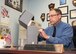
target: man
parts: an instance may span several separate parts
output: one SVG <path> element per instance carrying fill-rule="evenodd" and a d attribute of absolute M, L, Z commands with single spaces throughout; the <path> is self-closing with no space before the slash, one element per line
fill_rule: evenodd
<path fill-rule="evenodd" d="M 44 30 L 42 29 L 39 30 L 40 34 L 39 39 L 40 37 L 39 41 L 40 41 L 44 38 L 45 39 L 47 44 L 64 44 L 64 47 L 71 48 L 73 47 L 72 36 L 73 38 L 73 30 L 71 26 L 70 25 L 63 22 L 61 20 L 62 13 L 61 10 L 57 9 L 51 9 L 49 12 L 50 24 L 53 26 L 48 27 L 45 29 Z M 56 27 L 56 31 L 54 32 L 54 25 Z M 53 37 L 53 32 L 55 33 Z"/>

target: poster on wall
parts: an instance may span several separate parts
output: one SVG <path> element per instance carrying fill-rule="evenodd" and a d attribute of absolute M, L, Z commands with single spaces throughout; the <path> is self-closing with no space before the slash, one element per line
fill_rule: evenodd
<path fill-rule="evenodd" d="M 21 12 L 22 12 L 22 4 L 23 0 L 5 0 L 5 5 L 6 5 L 12 8 Z"/>
<path fill-rule="evenodd" d="M 10 26 L 0 25 L 0 39 L 4 38 L 3 39 L 5 40 L 6 44 L 7 45 L 11 45 L 11 31 L 9 27 Z"/>
<path fill-rule="evenodd" d="M 11 36 L 10 23 L 10 18 L 8 12 L 8 10 L 4 7 L 1 6 L 0 15 L 0 40 L 4 40 L 6 43 L 6 45 L 11 45 Z"/>

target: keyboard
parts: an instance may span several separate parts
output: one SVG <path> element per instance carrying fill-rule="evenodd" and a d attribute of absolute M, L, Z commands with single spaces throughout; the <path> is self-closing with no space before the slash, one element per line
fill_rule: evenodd
<path fill-rule="evenodd" d="M 53 44 L 48 44 L 44 45 L 38 44 L 25 44 L 24 49 L 25 50 L 34 50 L 47 51 L 55 51 L 55 48 Z"/>

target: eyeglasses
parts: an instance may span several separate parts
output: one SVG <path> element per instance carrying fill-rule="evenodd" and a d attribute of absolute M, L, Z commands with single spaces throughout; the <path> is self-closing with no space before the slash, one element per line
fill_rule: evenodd
<path fill-rule="evenodd" d="M 49 15 L 49 17 L 53 17 L 58 15 L 60 14 L 52 14 L 54 15 Z"/>

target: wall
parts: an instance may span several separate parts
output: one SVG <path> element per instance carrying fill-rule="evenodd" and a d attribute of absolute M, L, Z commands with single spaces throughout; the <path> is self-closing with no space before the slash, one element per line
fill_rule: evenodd
<path fill-rule="evenodd" d="M 60 5 L 60 0 L 27 0 L 29 1 L 28 5 L 29 3 L 29 8 L 32 13 L 34 14 L 35 18 L 35 20 L 42 24 L 42 27 L 45 28 L 48 26 L 47 23 L 46 19 L 45 22 L 41 22 L 40 18 L 40 14 L 43 13 L 47 14 L 48 12 L 48 4 L 53 3 L 55 3 L 55 8 L 57 8 L 63 6 L 68 6 L 69 7 L 68 10 L 68 21 L 70 22 L 68 22 L 70 25 L 73 20 L 76 20 L 76 19 L 70 19 L 70 10 L 75 9 L 76 9 L 76 6 L 75 8 L 72 4 L 72 0 L 66 0 L 66 4 L 64 5 Z M 69 1 L 69 2 L 68 3 L 68 1 Z"/>
<path fill-rule="evenodd" d="M 23 4 L 22 4 L 22 12 L 20 12 L 6 5 L 5 5 L 5 0 L 0 0 L 0 11 L 1 11 L 1 6 L 2 6 L 8 10 L 9 18 L 10 18 L 10 29 L 11 29 L 11 37 L 12 37 L 12 42 L 13 42 L 13 45 L 18 45 L 18 38 L 19 38 L 19 22 L 18 20 L 20 15 L 20 16 L 24 10 L 28 10 L 29 11 L 28 7 L 29 8 L 28 0 L 23 0 Z M 0 18 L 1 18 L 1 15 L 0 15 Z M 24 36 L 25 37 L 26 35 Z M 23 38 L 23 35 L 22 38 Z M 1 14 L 1 13 L 0 14 Z M 25 32 L 24 33 L 25 33 Z"/>
<path fill-rule="evenodd" d="M 40 17 L 41 13 L 45 13 L 45 17 L 47 17 L 46 14 L 47 14 L 49 10 L 48 9 L 48 4 L 52 1 L 48 0 L 29 0 L 29 8 L 31 12 L 34 16 L 36 21 L 40 23 L 44 29 L 45 28 L 48 26 L 46 20 L 46 18 L 44 22 L 41 21 Z"/>
<path fill-rule="evenodd" d="M 1 10 L 1 6 L 2 6 L 8 10 L 9 17 L 10 19 L 10 23 L 11 35 L 14 46 L 15 45 L 19 44 L 18 43 L 19 30 L 19 26 L 18 19 L 21 14 L 22 13 L 12 8 L 5 5 L 5 0 L 0 0 L 0 12 Z M 0 13 L 1 15 L 1 11 Z"/>

